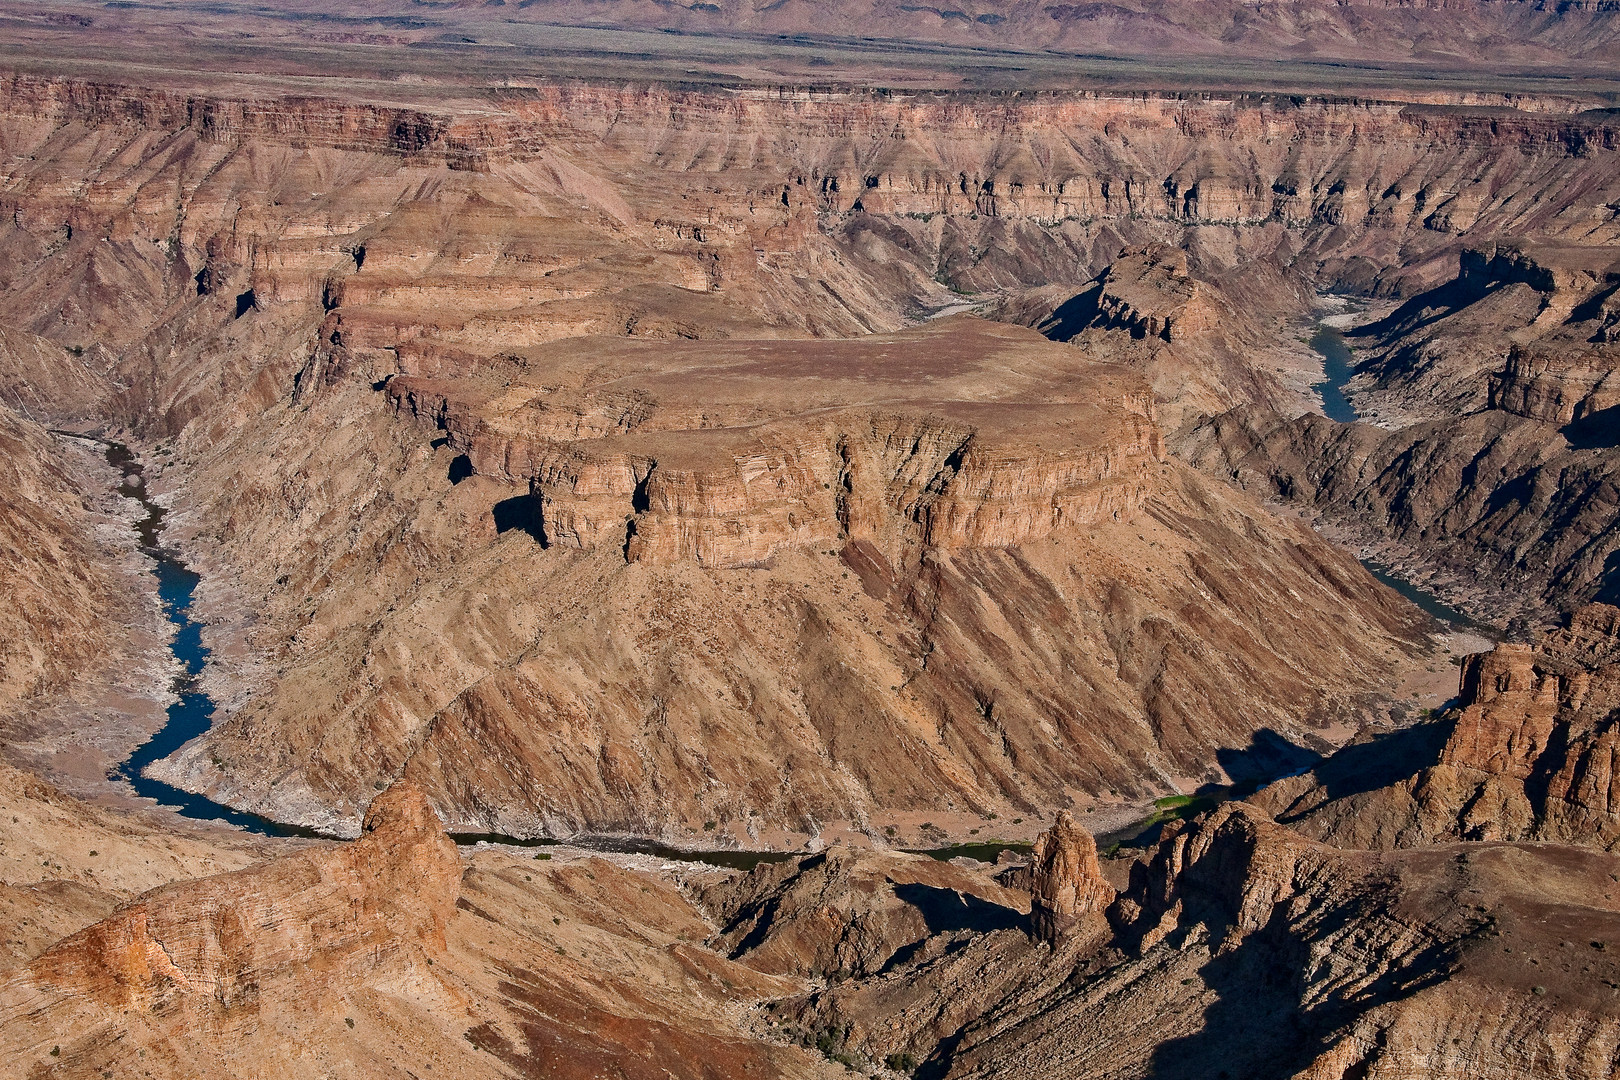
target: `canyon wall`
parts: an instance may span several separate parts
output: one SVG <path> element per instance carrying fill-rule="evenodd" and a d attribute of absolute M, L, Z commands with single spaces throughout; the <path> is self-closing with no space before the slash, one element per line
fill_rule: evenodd
<path fill-rule="evenodd" d="M 102 516 L 83 490 L 98 488 L 104 478 L 70 446 L 62 445 L 38 425 L 0 405 L 0 561 L 3 591 L 0 595 L 0 713 L 8 713 L 23 702 L 64 688 L 77 673 L 100 662 L 122 635 L 117 624 L 135 618 L 116 572 L 105 564 L 115 558 L 111 544 L 98 543 L 95 532 Z"/>
<path fill-rule="evenodd" d="M 1620 845 L 1620 801 L 1616 801 L 1616 716 L 1620 653 L 1620 608 L 1593 604 L 1572 614 L 1565 627 L 1547 633 L 1535 644 L 1505 644 L 1469 658 L 1463 667 L 1457 711 L 1423 726 L 1346 749 L 1304 776 L 1278 781 L 1252 798 L 1298 832 L 1342 846 L 1392 848 L 1460 840 L 1531 840 L 1612 850 Z"/>

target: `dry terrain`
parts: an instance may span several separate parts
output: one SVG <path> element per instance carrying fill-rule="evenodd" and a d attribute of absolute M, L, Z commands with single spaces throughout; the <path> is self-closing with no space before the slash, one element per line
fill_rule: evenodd
<path fill-rule="evenodd" d="M 0 984 L 0 1073 L 22 1077 L 929 1078 L 1613 1078 L 1620 1061 L 1620 113 L 1614 4 L 1460 0 L 925 5 L 787 0 L 92 4 L 0 0 Z M 1329 311 L 1353 351 L 1345 373 L 1312 350 Z M 143 775 L 120 766 L 160 728 Z M 1399 570 L 1404 597 L 1356 557 Z"/>

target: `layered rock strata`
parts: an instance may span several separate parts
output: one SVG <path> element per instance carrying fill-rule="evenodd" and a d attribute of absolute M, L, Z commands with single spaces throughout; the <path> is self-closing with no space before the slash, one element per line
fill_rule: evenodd
<path fill-rule="evenodd" d="M 403 774 L 419 779 L 457 828 L 515 833 L 687 829 L 714 820 L 751 845 L 776 828 L 811 835 L 840 819 L 874 831 L 907 809 L 1012 816 L 1079 792 L 1141 791 L 1142 778 L 1211 773 L 1211 760 L 1242 772 L 1258 725 L 1310 743 L 1318 726 L 1374 706 L 1365 695 L 1424 625 L 1350 560 L 1295 524 L 1276 521 L 1162 457 L 1150 399 L 1139 377 L 1018 328 L 964 318 L 854 342 L 639 343 L 600 339 L 536 347 L 477 365 L 449 353 L 407 350 L 382 391 L 340 382 L 301 407 L 267 416 L 251 442 L 282 448 L 248 460 L 229 448 L 203 467 L 226 483 L 206 516 L 226 550 L 275 552 L 259 571 L 295 628 L 278 694 L 234 715 L 164 768 L 166 777 L 226 799 L 349 828 L 355 792 Z M 318 446 L 304 439 L 312 423 L 338 432 Z M 344 476 L 341 488 L 282 477 Z"/>
<path fill-rule="evenodd" d="M 1032 929 L 1036 935 L 1049 939 L 1058 938 L 1087 916 L 1102 914 L 1114 900 L 1115 890 L 1104 878 L 1099 864 L 1096 844 L 1090 833 L 1076 823 L 1069 812 L 1061 811 L 1052 827 L 1040 835 L 1033 848 L 1030 875 L 1032 903 Z"/>
<path fill-rule="evenodd" d="M 1054 1077 L 1098 1072 L 1110 1075 L 1269 1076 L 1531 1076 L 1549 1056 L 1571 1075 L 1600 1076 L 1615 1068 L 1620 1019 L 1620 975 L 1609 951 L 1620 920 L 1612 888 L 1613 856 L 1516 846 L 1456 847 L 1383 855 L 1341 852 L 1305 841 L 1246 806 L 1227 806 L 1187 828 L 1171 828 L 1150 859 L 1133 866 L 1131 884 L 1110 912 L 1118 929 L 1115 957 L 1103 955 L 1059 985 L 1033 983 L 1024 993 L 1011 995 L 954 1038 L 944 1069 L 947 1076 Z"/>

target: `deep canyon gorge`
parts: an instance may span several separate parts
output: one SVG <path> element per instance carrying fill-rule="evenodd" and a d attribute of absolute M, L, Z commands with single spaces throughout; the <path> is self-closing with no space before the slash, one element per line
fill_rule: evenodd
<path fill-rule="evenodd" d="M 1611 1077 L 1620 1069 L 1620 62 L 1609 3 L 980 4 L 970 11 L 884 3 L 203 5 L 0 3 L 0 856 L 0 1074 L 21 1076 L 916 1077 Z"/>

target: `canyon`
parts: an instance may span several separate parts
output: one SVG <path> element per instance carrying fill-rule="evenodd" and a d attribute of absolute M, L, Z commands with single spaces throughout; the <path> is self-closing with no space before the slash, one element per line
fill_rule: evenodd
<path fill-rule="evenodd" d="M 15 1076 L 897 1077 L 1612 1077 L 1620 1067 L 1620 422 L 1620 132 L 1611 5 L 1469 0 L 1290 5 L 609 3 L 102 6 L 0 3 L 0 750 L 0 1057 Z M 1323 366 L 1322 337 L 1340 334 L 1349 371 Z"/>

